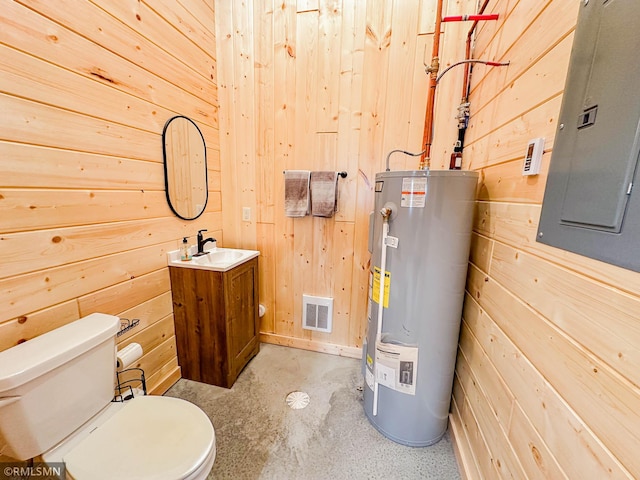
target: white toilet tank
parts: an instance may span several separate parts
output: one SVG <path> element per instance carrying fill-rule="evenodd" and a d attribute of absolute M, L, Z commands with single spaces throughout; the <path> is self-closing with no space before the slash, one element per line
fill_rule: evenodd
<path fill-rule="evenodd" d="M 0 353 L 0 454 L 20 460 L 26 460 L 41 454 L 62 440 L 103 409 L 113 398 L 116 360 L 115 355 L 115 340 L 120 318 L 110 315 L 95 313 L 20 344 Z"/>

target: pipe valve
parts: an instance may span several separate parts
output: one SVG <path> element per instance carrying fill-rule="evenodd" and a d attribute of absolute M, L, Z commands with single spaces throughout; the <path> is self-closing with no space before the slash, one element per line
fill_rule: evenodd
<path fill-rule="evenodd" d="M 385 222 L 389 221 L 397 209 L 396 205 L 392 202 L 387 202 L 379 211 L 383 218 Z"/>
<path fill-rule="evenodd" d="M 434 56 L 430 65 L 425 65 L 425 69 L 427 74 L 429 74 L 432 78 L 436 78 L 437 75 L 440 67 L 439 60 L 438 56 Z"/>
<path fill-rule="evenodd" d="M 386 221 L 389 218 L 392 212 L 391 208 L 387 207 L 383 207 L 380 211 L 380 213 Z"/>

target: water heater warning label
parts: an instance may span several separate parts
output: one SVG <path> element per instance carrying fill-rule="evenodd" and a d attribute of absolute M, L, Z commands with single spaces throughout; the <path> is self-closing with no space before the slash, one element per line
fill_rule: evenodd
<path fill-rule="evenodd" d="M 380 302 L 380 283 L 381 271 L 379 267 L 374 267 L 374 270 L 372 286 L 372 300 L 379 304 Z M 390 271 L 385 271 L 384 286 L 384 308 L 389 308 L 389 299 L 390 277 Z"/>
<path fill-rule="evenodd" d="M 415 395 L 416 389 L 417 370 L 418 360 L 418 348 L 387 343 L 377 342 L 376 347 L 375 372 L 375 379 L 379 384 L 400 392 L 411 395 Z"/>
<path fill-rule="evenodd" d="M 427 178 L 407 177 L 403 178 L 401 198 L 401 207 L 415 207 L 424 208 L 426 203 Z"/>

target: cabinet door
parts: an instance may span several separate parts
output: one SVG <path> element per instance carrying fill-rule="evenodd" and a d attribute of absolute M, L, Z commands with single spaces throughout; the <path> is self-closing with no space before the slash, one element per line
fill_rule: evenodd
<path fill-rule="evenodd" d="M 230 376 L 235 377 L 242 369 L 254 354 L 259 342 L 258 320 L 258 279 L 257 258 L 226 273 L 225 282 L 226 311 L 228 352 L 230 359 Z"/>
<path fill-rule="evenodd" d="M 178 360 L 182 370 L 182 377 L 193 380 L 215 385 L 225 385 L 228 368 L 227 346 L 225 341 L 223 289 L 223 275 L 218 272 L 185 268 L 169 267 L 173 302 Z"/>

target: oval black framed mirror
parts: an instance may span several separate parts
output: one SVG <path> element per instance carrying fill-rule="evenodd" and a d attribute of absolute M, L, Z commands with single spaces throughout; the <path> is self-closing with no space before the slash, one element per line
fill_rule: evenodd
<path fill-rule="evenodd" d="M 200 130 L 193 120 L 181 115 L 170 118 L 166 123 L 162 132 L 166 198 L 171 209 L 178 217 L 187 220 L 197 219 L 204 211 L 208 200 L 208 187 L 206 149 L 205 140 Z"/>

